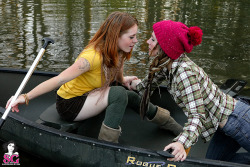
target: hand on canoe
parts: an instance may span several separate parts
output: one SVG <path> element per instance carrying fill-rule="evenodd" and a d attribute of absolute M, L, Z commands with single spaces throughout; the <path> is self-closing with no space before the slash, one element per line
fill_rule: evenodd
<path fill-rule="evenodd" d="M 164 151 L 166 151 L 170 149 L 172 149 L 173 150 L 171 154 L 175 156 L 174 158 L 170 158 L 167 160 L 172 161 L 183 161 L 185 160 L 187 155 L 186 154 L 184 147 L 180 142 L 175 142 L 173 143 L 172 143 L 168 145 L 164 148 Z"/>
<path fill-rule="evenodd" d="M 19 112 L 19 110 L 18 105 L 21 104 L 25 104 L 26 100 L 25 102 L 25 97 L 22 95 L 20 95 L 12 105 L 11 108 L 12 106 L 12 112 L 16 112 L 14 111 Z M 12 98 L 15 96 L 12 96 L 8 101 L 6 105 L 6 109 L 7 109 L 12 100 Z"/>

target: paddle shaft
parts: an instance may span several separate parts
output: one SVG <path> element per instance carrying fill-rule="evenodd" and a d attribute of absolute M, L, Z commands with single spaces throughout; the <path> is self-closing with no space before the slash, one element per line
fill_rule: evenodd
<path fill-rule="evenodd" d="M 1 128 L 3 124 L 11 109 L 12 104 L 14 103 L 23 90 L 31 76 L 39 62 L 44 53 L 46 48 L 49 43 L 53 43 L 55 42 L 51 39 L 49 38 L 45 38 L 43 39 L 45 42 L 43 46 L 39 52 L 38 55 L 34 61 L 26 75 L 23 80 L 21 84 L 15 94 L 10 103 L 8 107 L 5 111 L 1 118 L 0 123 L 0 128 Z"/>

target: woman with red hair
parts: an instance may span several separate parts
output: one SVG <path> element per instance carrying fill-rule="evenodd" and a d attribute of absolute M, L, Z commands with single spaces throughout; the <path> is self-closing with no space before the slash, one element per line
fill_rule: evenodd
<path fill-rule="evenodd" d="M 29 100 L 33 99 L 43 94 L 58 88 L 56 105 L 59 115 L 64 119 L 70 121 L 81 121 L 97 115 L 106 109 L 106 114 L 99 135 L 99 139 L 117 143 L 121 131 L 120 124 L 128 102 L 127 93 L 125 88 L 120 86 L 109 86 L 115 80 L 126 86 L 137 77 L 123 77 L 123 65 L 125 60 L 129 60 L 134 46 L 138 42 L 136 37 L 138 26 L 138 20 L 127 13 L 119 12 L 112 12 L 107 18 L 85 48 L 80 54 L 73 64 L 57 76 L 42 83 L 26 94 L 21 94 L 12 106 L 12 111 L 19 112 L 18 105 L 21 104 L 28 104 Z M 7 108 L 11 100 L 11 98 L 7 103 Z"/>
<path fill-rule="evenodd" d="M 250 150 L 250 105 L 234 98 L 224 93 L 215 85 L 204 71 L 192 61 L 188 58 L 185 52 L 190 53 L 195 45 L 199 45 L 202 40 L 202 30 L 198 27 L 188 27 L 184 24 L 180 22 L 176 22 L 169 20 L 165 20 L 153 24 L 153 32 L 151 37 L 148 41 L 150 55 L 155 57 L 150 67 L 148 76 L 142 80 L 133 80 L 131 88 L 138 90 L 142 96 L 141 107 L 141 117 L 147 116 L 147 110 L 149 102 L 149 97 L 152 91 L 163 81 L 167 81 L 167 88 L 177 104 L 182 108 L 189 120 L 185 125 L 182 132 L 173 140 L 174 142 L 165 147 L 164 150 L 172 149 L 175 156 L 171 161 L 181 161 L 185 160 L 190 147 L 195 144 L 200 136 L 206 141 L 212 139 L 208 148 L 206 158 L 220 160 L 249 164 L 250 158 L 249 154 Z M 249 153 L 236 153 L 242 146 Z M 155 117 L 160 117 L 166 111 L 158 110 Z"/>
<path fill-rule="evenodd" d="M 86 48 L 80 54 L 73 65 L 72 65 L 57 76 L 42 83 L 26 94 L 22 94 L 12 105 L 12 111 L 18 111 L 18 104 L 28 103 L 31 99 L 60 87 L 57 92 L 57 101 L 56 105 L 59 115 L 64 119 L 70 121 L 79 121 L 87 119 L 96 115 L 106 110 L 105 117 L 99 133 L 98 139 L 117 143 L 121 132 L 121 127 L 119 126 L 123 117 L 126 107 L 132 107 L 134 110 L 139 111 L 140 105 L 140 97 L 135 92 L 127 90 L 121 86 L 110 86 L 113 81 L 117 81 L 123 85 L 130 89 L 130 83 L 138 77 L 132 76 L 123 77 L 123 67 L 124 61 L 130 59 L 133 47 L 138 42 L 136 37 L 138 26 L 138 21 L 129 14 L 121 12 L 113 12 L 108 17 L 90 41 Z M 165 130 L 170 130 L 177 135 L 182 131 L 182 127 L 174 121 L 170 115 L 165 115 Z M 157 107 L 150 103 L 149 107 L 148 118 L 153 117 Z M 7 108 L 11 100 L 11 98 L 7 103 Z M 173 131 L 172 127 L 176 127 Z"/>

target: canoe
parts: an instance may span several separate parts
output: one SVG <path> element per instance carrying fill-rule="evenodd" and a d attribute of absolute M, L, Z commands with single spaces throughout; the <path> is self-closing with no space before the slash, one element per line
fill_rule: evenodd
<path fill-rule="evenodd" d="M 199 167 L 206 166 L 227 166 L 231 167 L 240 166 L 248 166 L 246 165 L 238 164 L 227 162 L 204 159 L 208 143 L 204 143 L 200 138 L 197 144 L 193 146 L 186 160 L 182 162 L 171 162 L 166 159 L 172 155 L 162 151 L 165 146 L 170 143 L 175 136 L 170 132 L 160 129 L 154 124 L 146 120 L 142 120 L 136 112 L 128 107 L 121 125 L 122 129 L 122 133 L 118 144 L 97 140 L 97 136 L 104 117 L 104 112 L 96 117 L 80 122 L 66 122 L 60 119 L 55 111 L 55 90 L 31 101 L 28 106 L 22 105 L 19 113 L 14 113 L 10 112 L 0 131 L 0 139 L 4 142 L 12 140 L 17 144 L 18 148 L 37 156 L 55 163 L 65 166 L 100 166 L 104 167 L 137 166 L 160 167 L 160 166 L 171 167 L 191 167 L 195 166 Z M 6 101 L 14 94 L 26 74 L 27 70 L 20 70 L 0 68 L 0 90 L 1 94 L 0 99 L 0 114 L 4 114 Z M 176 105 L 165 87 L 163 85 L 155 91 L 150 100 L 155 104 L 170 110 L 173 117 L 182 125 L 186 122 L 186 118 L 181 109 Z M 38 84 L 54 76 L 58 75 L 58 73 L 35 71 L 30 79 L 23 92 L 27 92 Z M 250 98 L 244 96 L 249 102 Z"/>

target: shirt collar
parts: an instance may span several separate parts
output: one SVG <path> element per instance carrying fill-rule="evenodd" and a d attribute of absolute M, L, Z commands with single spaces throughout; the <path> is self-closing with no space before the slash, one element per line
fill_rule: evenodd
<path fill-rule="evenodd" d="M 174 72 L 177 68 L 182 60 L 186 55 L 185 54 L 181 54 L 181 55 L 178 59 L 174 60 L 172 64 L 170 73 L 173 74 Z"/>

